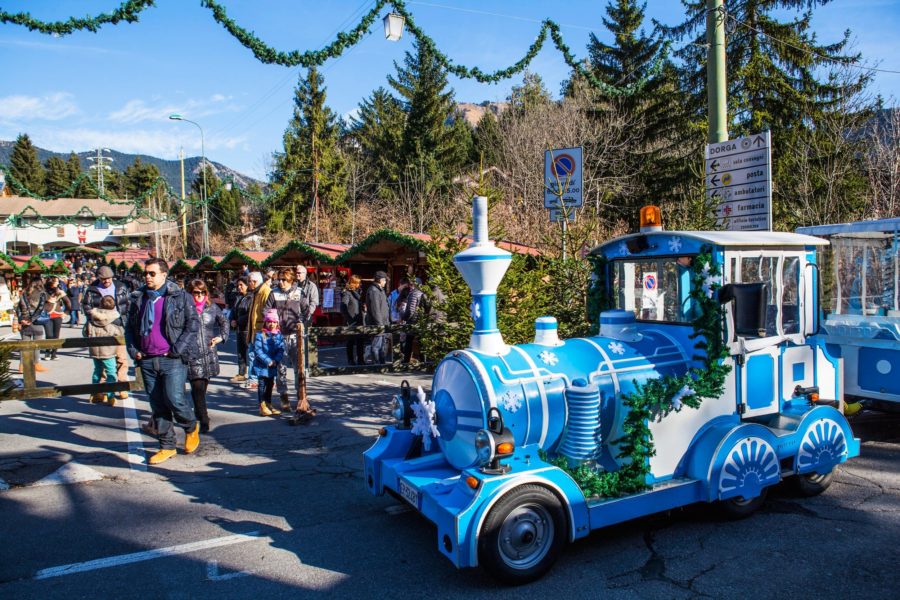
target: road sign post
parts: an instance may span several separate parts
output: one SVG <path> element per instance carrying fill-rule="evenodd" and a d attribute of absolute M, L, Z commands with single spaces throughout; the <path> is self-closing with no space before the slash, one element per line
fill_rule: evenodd
<path fill-rule="evenodd" d="M 575 220 L 575 208 L 583 206 L 583 180 L 582 175 L 583 155 L 581 146 L 572 148 L 554 149 L 545 151 L 544 195 L 544 207 L 550 210 L 550 221 L 561 223 L 562 235 L 562 258 L 566 259 L 566 239 L 568 222 Z"/>
<path fill-rule="evenodd" d="M 716 203 L 717 224 L 728 230 L 772 230 L 772 215 L 771 142 L 770 131 L 716 143 L 706 144 L 705 179 L 706 195 L 709 200 Z"/>

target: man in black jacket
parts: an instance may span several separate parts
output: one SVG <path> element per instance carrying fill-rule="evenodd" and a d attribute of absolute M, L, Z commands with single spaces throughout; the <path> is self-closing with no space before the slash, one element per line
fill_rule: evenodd
<path fill-rule="evenodd" d="M 163 259 L 151 258 L 145 262 L 145 285 L 131 295 L 125 330 L 127 350 L 141 371 L 152 411 L 152 417 L 160 442 L 160 450 L 148 459 L 149 464 L 158 464 L 174 456 L 176 439 L 173 420 L 186 431 L 185 453 L 193 453 L 199 445 L 199 425 L 195 417 L 192 402 L 184 393 L 188 359 L 197 343 L 200 321 L 192 298 L 175 283 L 167 279 L 168 265 Z"/>
<path fill-rule="evenodd" d="M 128 286 L 119 280 L 114 279 L 114 274 L 110 266 L 101 266 L 97 272 L 97 278 L 84 292 L 82 302 L 82 309 L 85 313 L 86 319 L 89 323 L 92 310 L 100 307 L 100 302 L 104 296 L 112 296 L 115 301 L 116 308 L 121 316 L 114 324 L 123 325 L 122 319 L 128 312 L 128 307 L 130 290 Z M 123 346 L 116 346 L 116 369 L 118 381 L 126 381 L 128 372 L 127 354 Z M 126 390 L 117 394 L 123 399 L 128 397 Z"/>
<path fill-rule="evenodd" d="M 373 283 L 367 288 L 365 303 L 365 325 L 370 326 L 387 326 L 390 322 L 389 309 L 385 289 L 388 277 L 384 271 L 377 271 L 374 276 Z M 374 361 L 378 363 L 384 363 L 386 352 L 386 338 L 391 334 L 379 334 L 372 337 L 371 346 Z"/>

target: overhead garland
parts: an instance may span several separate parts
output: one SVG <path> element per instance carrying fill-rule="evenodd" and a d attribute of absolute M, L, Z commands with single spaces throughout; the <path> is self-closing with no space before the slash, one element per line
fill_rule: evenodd
<path fill-rule="evenodd" d="M 558 457 L 549 461 L 569 473 L 587 497 L 617 497 L 647 489 L 646 479 L 650 472 L 649 460 L 655 453 L 653 438 L 647 423 L 661 419 L 686 407 L 694 409 L 699 407 L 704 399 L 718 398 L 723 392 L 725 379 L 731 368 L 721 362 L 728 354 L 723 335 L 724 311 L 718 300 L 718 290 L 721 285 L 721 269 L 712 260 L 712 247 L 704 245 L 690 267 L 692 283 L 690 297 L 698 304 L 699 316 L 692 322 L 693 332 L 689 337 L 695 341 L 695 349 L 702 351 L 703 355 L 693 357 L 702 360 L 702 366 L 692 368 L 682 375 L 670 375 L 639 384 L 636 391 L 622 396 L 622 403 L 630 409 L 623 423 L 623 437 L 611 442 L 621 444 L 620 458 L 624 463 L 618 470 L 597 472 L 589 465 L 585 464 L 572 468 L 565 457 Z M 595 262 L 595 267 L 603 270 L 597 274 L 601 279 L 605 277 L 606 260 Z"/>
<path fill-rule="evenodd" d="M 210 9 L 214 19 L 263 63 L 292 67 L 305 67 L 320 66 L 330 59 L 339 57 L 344 51 L 360 42 L 367 33 L 383 9 L 387 6 L 405 18 L 407 31 L 433 54 L 447 71 L 461 78 L 474 79 L 483 83 L 495 83 L 509 78 L 525 70 L 540 51 L 549 36 L 569 67 L 592 86 L 609 96 L 627 96 L 638 92 L 650 78 L 661 72 L 668 53 L 667 44 L 643 78 L 622 87 L 608 84 L 600 80 L 575 57 L 562 38 L 559 24 L 549 19 L 544 20 L 537 36 L 522 58 L 508 67 L 491 72 L 486 72 L 477 67 L 468 67 L 454 63 L 449 57 L 438 50 L 436 43 L 418 26 L 403 0 L 379 0 L 351 31 L 340 31 L 333 41 L 320 50 L 292 51 L 286 52 L 277 50 L 264 42 L 251 31 L 246 30 L 229 17 L 224 7 L 214 0 L 201 0 L 201 5 Z M 65 21 L 47 22 L 32 18 L 29 13 L 10 13 L 0 10 L 0 22 L 20 25 L 45 34 L 66 35 L 78 30 L 98 31 L 101 26 L 108 23 L 116 24 L 121 21 L 136 22 L 140 12 L 154 5 L 153 0 L 127 0 L 111 13 L 103 13 L 95 17 L 71 18 Z"/>
<path fill-rule="evenodd" d="M 94 17 L 70 18 L 64 21 L 48 22 L 35 19 L 28 13 L 10 13 L 6 11 L 0 10 L 0 23 L 9 23 L 23 26 L 32 31 L 53 35 L 67 35 L 79 30 L 88 30 L 96 33 L 102 25 L 109 24 L 115 25 L 122 21 L 130 23 L 137 22 L 139 13 L 154 5 L 154 0 L 127 0 L 111 13 L 102 13 Z"/>

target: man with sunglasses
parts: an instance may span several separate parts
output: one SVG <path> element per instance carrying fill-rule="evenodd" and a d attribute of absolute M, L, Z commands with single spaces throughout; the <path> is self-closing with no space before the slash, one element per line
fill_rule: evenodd
<path fill-rule="evenodd" d="M 158 433 L 161 449 L 147 460 L 151 464 L 158 464 L 174 456 L 176 440 L 174 426 L 175 422 L 186 431 L 185 454 L 191 454 L 199 445 L 199 426 L 194 413 L 192 402 L 184 393 L 188 362 L 197 343 L 200 321 L 192 298 L 174 282 L 167 279 L 168 265 L 163 259 L 151 258 L 144 263 L 144 285 L 132 293 L 125 331 L 128 352 L 140 369 L 152 411 L 152 419 Z"/>

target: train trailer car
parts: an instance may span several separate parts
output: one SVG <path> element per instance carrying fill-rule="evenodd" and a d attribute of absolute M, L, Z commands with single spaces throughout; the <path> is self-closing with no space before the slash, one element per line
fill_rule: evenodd
<path fill-rule="evenodd" d="M 829 301 L 822 308 L 826 315 L 823 325 L 824 340 L 836 346 L 835 351 L 844 361 L 844 392 L 855 401 L 852 408 L 861 408 L 861 404 L 879 410 L 900 411 L 900 327 L 900 218 L 885 219 L 799 228 L 798 232 L 823 237 L 831 243 L 825 250 L 830 285 L 824 290 Z"/>
<path fill-rule="evenodd" d="M 486 198 L 474 198 L 475 241 L 453 259 L 472 292 L 473 331 L 467 348 L 449 353 L 436 368 L 429 397 L 404 387 L 394 401 L 395 424 L 382 428 L 375 444 L 364 454 L 365 480 L 370 493 L 397 495 L 437 525 L 438 549 L 459 568 L 481 566 L 498 579 L 515 584 L 536 580 L 550 568 L 568 542 L 606 526 L 691 503 L 714 502 L 733 515 L 746 517 L 762 504 L 768 488 L 790 476 L 807 496 L 827 489 L 835 466 L 860 452 L 841 410 L 841 366 L 817 335 L 816 248 L 826 242 L 807 235 L 766 232 L 664 232 L 656 206 L 642 209 L 642 232 L 612 240 L 592 251 L 598 277 L 591 295 L 601 307 L 598 335 L 561 341 L 553 317 L 537 319 L 533 344 L 507 345 L 496 325 L 496 291 L 512 257 L 488 240 Z"/>

